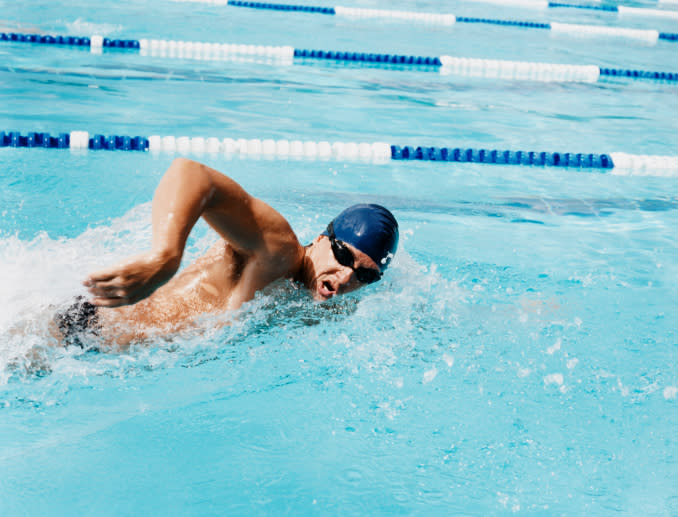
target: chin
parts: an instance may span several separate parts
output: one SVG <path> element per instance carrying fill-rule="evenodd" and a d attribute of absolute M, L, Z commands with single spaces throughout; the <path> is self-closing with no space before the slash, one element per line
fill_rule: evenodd
<path fill-rule="evenodd" d="M 335 296 L 333 295 L 324 295 L 317 291 L 314 291 L 312 294 L 313 300 L 319 302 L 323 302 L 333 298 Z"/>
<path fill-rule="evenodd" d="M 328 288 L 325 282 L 321 280 L 317 280 L 313 294 L 314 299 L 318 301 L 324 301 L 329 299 L 333 297 L 337 294 L 334 290 Z"/>

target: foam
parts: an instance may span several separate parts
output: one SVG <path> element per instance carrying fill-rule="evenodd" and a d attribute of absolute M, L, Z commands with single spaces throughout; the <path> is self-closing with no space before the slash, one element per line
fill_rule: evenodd
<path fill-rule="evenodd" d="M 0 373 L 0 385 L 7 381 L 7 366 L 13 364 L 17 357 L 25 357 L 33 349 L 46 346 L 50 341 L 48 327 L 52 316 L 57 308 L 67 303 L 75 296 L 86 293 L 82 283 L 87 272 L 97 270 L 126 256 L 143 250 L 150 242 L 150 203 L 132 210 L 120 218 L 113 221 L 110 226 L 102 226 L 89 229 L 73 239 L 52 238 L 45 233 L 40 233 L 30 240 L 23 240 L 15 236 L 0 238 L 0 283 L 3 287 L 3 309 L 0 313 Z"/>
<path fill-rule="evenodd" d="M 560 373 L 551 373 L 553 374 L 549 374 L 544 377 L 544 383 L 547 385 L 551 384 L 555 384 L 559 386 L 562 386 L 564 381 L 563 375 Z"/>
<path fill-rule="evenodd" d="M 151 205 L 147 203 L 106 224 L 91 228 L 74 238 L 54 238 L 42 233 L 28 240 L 12 236 L 0 238 L 0 280 L 6 287 L 7 308 L 0 312 L 0 386 L 14 380 L 51 372 L 49 383 L 61 389 L 76 376 L 86 382 L 89 377 L 100 376 L 124 377 L 176 365 L 192 366 L 230 354 L 242 361 L 252 352 L 251 343 L 260 335 L 277 342 L 292 342 L 302 350 L 312 350 L 325 343 L 334 348 L 338 368 L 380 371 L 389 379 L 398 372 L 398 363 L 409 358 L 409 351 L 420 345 L 417 340 L 420 330 L 432 325 L 454 325 L 454 312 L 467 295 L 466 291 L 440 275 L 434 266 L 423 267 L 407 254 L 405 237 L 383 280 L 359 291 L 321 303 L 314 302 L 308 292 L 289 281 L 281 281 L 260 292 L 240 309 L 226 314 L 204 316 L 194 330 L 155 337 L 113 354 L 88 354 L 80 348 L 51 348 L 48 327 L 55 311 L 86 290 L 81 284 L 85 274 L 147 249 L 151 239 Z M 185 264 L 203 253 L 216 239 L 204 224 L 204 235 L 193 235 L 185 252 Z M 316 236 L 318 229 L 317 221 L 303 219 L 292 223 L 299 228 L 302 240 Z M 436 359 L 447 374 L 454 363 L 452 348 L 436 352 Z M 418 372 L 419 380 L 432 381 L 438 371 L 429 364 Z M 261 353 L 271 354 L 269 341 Z M 60 394 L 45 396 L 43 402 Z"/>
<path fill-rule="evenodd" d="M 118 25 L 103 23 L 96 23 L 87 21 L 80 18 L 78 18 L 71 22 L 66 22 L 66 26 L 69 33 L 74 35 L 87 34 L 97 34 L 107 36 L 114 33 L 119 32 L 123 29 L 123 25 Z"/>

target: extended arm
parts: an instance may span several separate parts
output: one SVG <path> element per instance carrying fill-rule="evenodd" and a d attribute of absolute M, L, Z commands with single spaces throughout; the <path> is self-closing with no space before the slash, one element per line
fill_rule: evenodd
<path fill-rule="evenodd" d="M 236 182 L 215 170 L 196 162 L 185 159 L 176 159 L 164 175 L 155 192 L 152 211 L 152 247 L 150 251 L 124 261 L 117 265 L 90 275 L 85 282 L 96 305 L 111 307 L 132 304 L 146 297 L 168 281 L 178 270 L 185 245 L 191 230 L 201 215 L 239 253 L 245 257 L 257 255 L 262 258 L 265 270 L 268 260 L 296 238 L 282 216 L 264 202 L 250 195 Z"/>

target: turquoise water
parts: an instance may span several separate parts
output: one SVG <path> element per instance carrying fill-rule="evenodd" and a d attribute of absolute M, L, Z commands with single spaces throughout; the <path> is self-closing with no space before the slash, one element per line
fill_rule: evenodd
<path fill-rule="evenodd" d="M 370 200 L 390 206 L 401 223 L 401 247 L 383 282 L 333 303 L 318 305 L 288 284 L 263 293 L 235 314 L 205 319 L 202 332 L 159 338 L 115 354 L 46 347 L 49 315 L 79 292 L 84 274 L 148 246 L 152 191 L 173 157 L 164 155 L 1 148 L 0 153 L 0 515 L 678 515 L 678 409 L 677 324 L 678 267 L 676 178 L 469 164 L 254 160 L 205 155 L 197 158 L 228 174 L 283 213 L 304 241 L 312 239 L 347 204 Z M 304 139 L 501 148 L 676 155 L 676 84 L 611 79 L 591 85 L 492 81 L 372 67 L 192 61 L 3 44 L 0 48 L 0 130 Z M 123 2 L 94 9 L 88 4 L 3 6 L 3 24 L 60 33 L 293 45 L 306 48 L 364 48 L 376 51 L 457 55 L 619 66 L 675 71 L 675 46 L 553 38 L 546 33 L 488 26 L 458 26 L 448 29 L 277 13 L 185 3 Z M 522 10 L 465 2 L 444 6 L 456 15 L 605 24 L 678 32 L 664 19 L 627 20 L 593 12 Z M 202 224 L 193 233 L 186 260 L 197 257 L 213 240 Z M 437 2 L 364 3 L 360 6 L 442 11 Z"/>

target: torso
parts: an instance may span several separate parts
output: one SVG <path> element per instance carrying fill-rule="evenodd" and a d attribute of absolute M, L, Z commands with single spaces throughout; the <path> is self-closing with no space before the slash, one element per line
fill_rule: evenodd
<path fill-rule="evenodd" d="M 150 296 L 134 305 L 116 308 L 98 308 L 98 314 L 103 333 L 112 337 L 120 345 L 146 338 L 155 331 L 177 331 L 186 328 L 198 316 L 208 313 L 217 313 L 236 309 L 253 297 L 257 289 L 264 285 L 255 285 L 244 273 L 245 268 L 251 267 L 251 259 L 242 256 L 237 252 L 224 240 L 219 240 L 208 252 L 174 277 L 166 284 L 159 288 Z M 268 278 L 265 285 L 276 278 Z"/>

